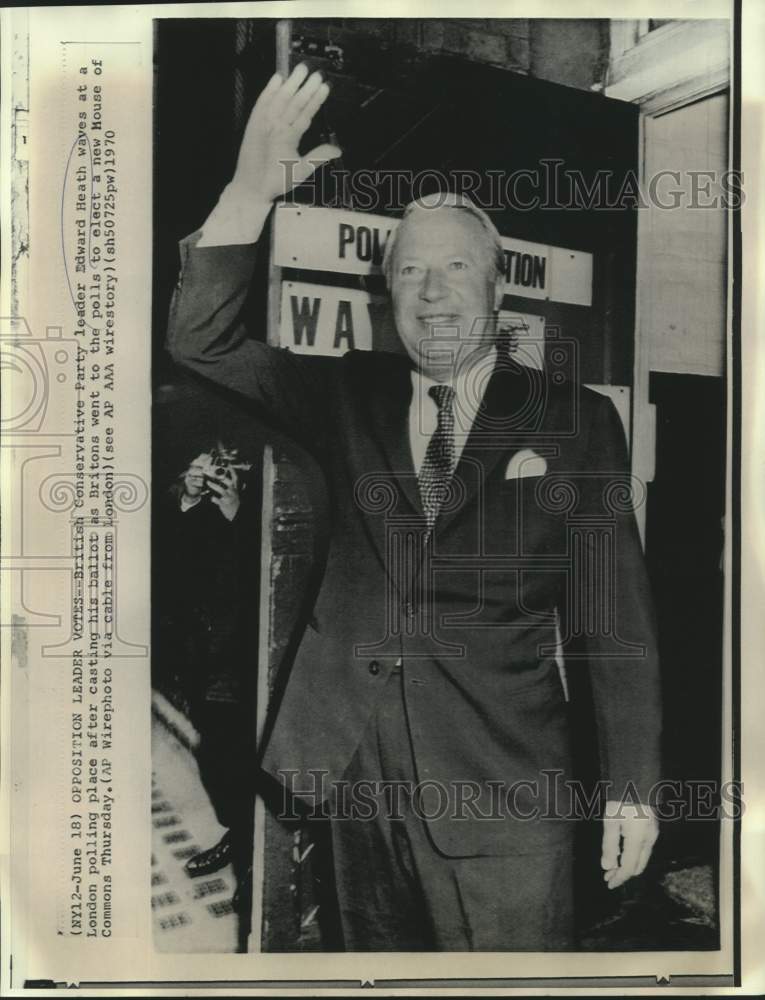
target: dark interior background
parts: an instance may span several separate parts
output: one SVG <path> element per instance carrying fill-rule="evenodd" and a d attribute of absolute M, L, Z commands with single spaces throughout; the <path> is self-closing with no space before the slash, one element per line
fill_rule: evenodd
<path fill-rule="evenodd" d="M 293 59 L 321 69 L 332 86 L 331 95 L 304 141 L 303 152 L 333 134 L 345 153 L 338 170 L 471 172 L 484 179 L 475 192 L 482 204 L 491 198 L 490 172 L 539 171 L 541 161 L 550 161 L 549 173 L 579 172 L 587 186 L 607 170 L 609 196 L 615 200 L 627 176 L 637 165 L 638 116 L 636 107 L 591 93 L 533 78 L 437 50 L 422 51 L 414 45 L 371 34 L 363 21 L 344 28 L 329 20 L 295 21 L 292 32 L 297 44 Z M 177 271 L 177 241 L 201 225 L 233 171 L 240 137 L 254 98 L 275 69 L 275 22 L 249 22 L 245 39 L 237 36 L 237 21 L 164 20 L 157 23 L 156 184 L 155 327 L 162 330 Z M 593 308 L 507 296 L 506 307 L 545 316 L 547 323 L 577 341 L 581 382 L 630 384 L 632 368 L 636 218 L 627 198 L 620 209 L 591 211 L 544 207 L 516 212 L 500 202 L 489 212 L 502 234 L 594 253 L 596 269 Z M 411 187 L 397 183 L 394 201 L 386 200 L 387 186 L 380 186 L 374 212 L 396 216 L 411 199 Z M 326 167 L 322 183 L 295 193 L 297 201 L 323 196 L 327 203 L 341 187 Z M 329 59 L 309 54 L 329 39 L 345 52 L 341 70 Z M 167 370 L 158 336 L 156 359 L 159 373 Z M 422 194 L 439 185 L 435 176 L 416 188 Z M 569 188 L 560 180 L 558 197 L 565 197 Z M 529 197 L 529 187 L 520 185 L 519 195 Z"/>

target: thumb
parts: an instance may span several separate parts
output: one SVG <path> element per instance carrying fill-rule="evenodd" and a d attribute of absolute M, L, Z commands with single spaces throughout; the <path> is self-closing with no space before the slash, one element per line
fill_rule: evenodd
<path fill-rule="evenodd" d="M 310 177 L 314 171 L 327 162 L 342 155 L 342 151 L 338 147 L 331 144 L 323 144 L 316 147 L 300 159 L 295 166 L 293 175 L 296 183 L 301 183 Z"/>
<path fill-rule="evenodd" d="M 602 854 L 601 861 L 601 867 L 607 871 L 616 867 L 618 862 L 620 831 L 620 823 L 617 818 L 609 817 L 604 817 L 603 822 Z"/>

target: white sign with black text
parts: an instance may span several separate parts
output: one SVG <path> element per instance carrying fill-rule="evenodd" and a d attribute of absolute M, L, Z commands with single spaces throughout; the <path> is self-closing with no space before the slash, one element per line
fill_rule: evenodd
<path fill-rule="evenodd" d="M 276 208 L 273 236 L 275 266 L 353 275 L 380 274 L 387 238 L 398 224 L 398 220 L 384 216 L 347 210 L 282 204 Z M 502 237 L 505 254 L 506 294 L 570 304 L 590 306 L 592 301 L 593 254 L 507 237 Z"/>
<path fill-rule="evenodd" d="M 280 344 L 296 353 L 329 356 L 339 356 L 353 349 L 371 350 L 372 346 L 373 313 L 385 306 L 384 297 L 371 295 L 365 291 L 301 282 L 283 282 L 282 287 L 280 337 Z"/>

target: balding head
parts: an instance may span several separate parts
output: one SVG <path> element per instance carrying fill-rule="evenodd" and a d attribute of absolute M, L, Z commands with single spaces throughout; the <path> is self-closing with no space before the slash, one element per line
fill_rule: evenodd
<path fill-rule="evenodd" d="M 505 258 L 500 235 L 490 217 L 466 195 L 445 191 L 439 191 L 415 200 L 406 206 L 399 226 L 391 234 L 387 241 L 382 264 L 382 269 L 389 287 L 391 283 L 391 270 L 398 234 L 405 221 L 416 221 L 416 213 L 440 211 L 447 208 L 462 212 L 476 220 L 482 229 L 486 252 L 487 266 L 493 268 L 497 277 L 504 276 Z"/>
<path fill-rule="evenodd" d="M 401 223 L 388 242 L 384 263 L 397 331 L 404 347 L 418 369 L 441 381 L 451 376 L 454 360 L 458 355 L 463 361 L 475 351 L 485 351 L 495 340 L 495 312 L 500 306 L 504 289 L 503 258 L 500 237 L 488 217 L 464 196 L 441 194 L 418 200 L 407 207 Z"/>

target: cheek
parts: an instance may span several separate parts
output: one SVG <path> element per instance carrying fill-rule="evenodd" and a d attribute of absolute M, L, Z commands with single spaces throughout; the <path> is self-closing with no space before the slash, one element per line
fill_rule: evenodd
<path fill-rule="evenodd" d="M 414 313 L 414 306 L 416 302 L 416 294 L 412 288 L 403 288 L 399 287 L 396 292 L 392 297 L 393 312 L 396 318 L 405 320 L 412 317 Z"/>
<path fill-rule="evenodd" d="M 484 301 L 484 302 L 493 306 L 496 293 L 496 286 L 494 281 L 485 278 L 475 284 L 475 295 Z"/>

